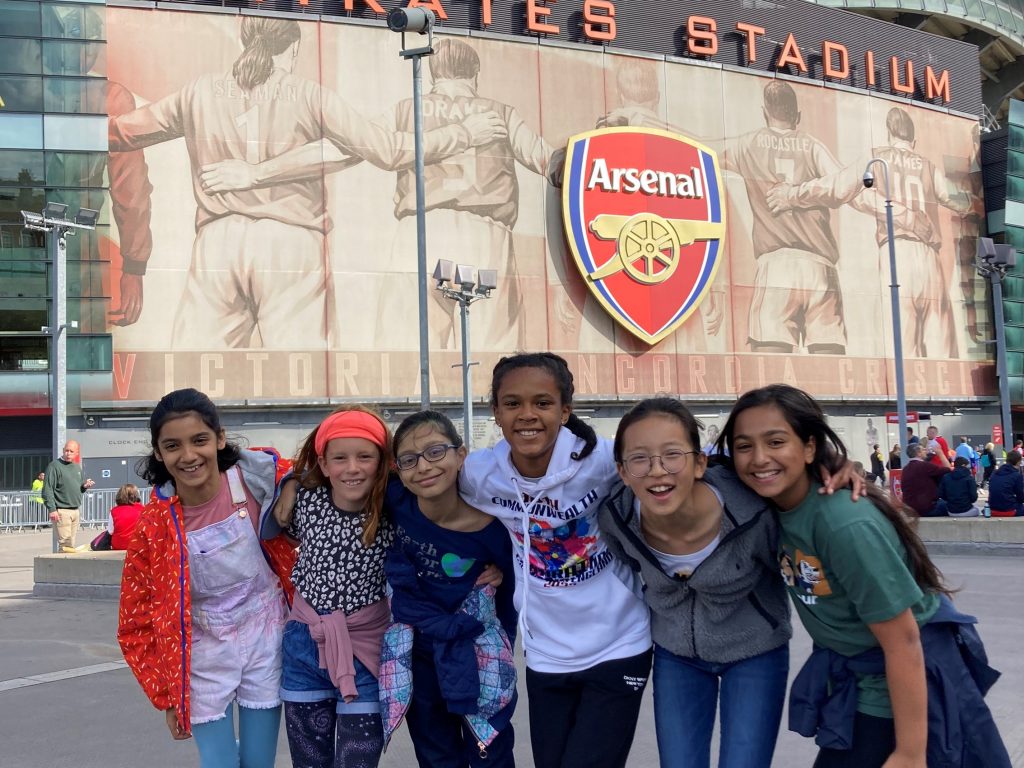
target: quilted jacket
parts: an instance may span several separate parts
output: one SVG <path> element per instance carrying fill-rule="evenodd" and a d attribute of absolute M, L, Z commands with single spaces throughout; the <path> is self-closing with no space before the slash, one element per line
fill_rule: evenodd
<path fill-rule="evenodd" d="M 473 589 L 466 598 L 454 619 L 461 621 L 468 617 L 479 622 L 481 629 L 472 644 L 475 657 L 479 691 L 474 714 L 463 715 L 482 752 L 500 733 L 492 722 L 508 721 L 507 717 L 495 718 L 516 699 L 516 670 L 509 640 L 495 614 L 494 587 L 487 586 Z M 415 629 L 409 624 L 394 622 L 385 633 L 382 648 L 379 683 L 385 741 L 386 745 L 402 722 L 410 704 L 413 690 L 412 653 Z"/>
<path fill-rule="evenodd" d="M 128 547 L 122 577 L 117 637 L 125 659 L 154 707 L 163 711 L 175 706 L 181 728 L 190 733 L 191 607 L 188 554 L 181 506 L 171 483 L 156 490 L 141 515 Z M 238 465 L 248 488 L 261 505 L 261 520 L 269 515 L 277 494 L 277 484 L 290 468 L 290 462 L 280 459 L 275 452 L 262 451 L 243 451 Z M 297 557 L 293 546 L 280 535 L 270 540 L 260 540 L 264 555 L 281 582 L 290 604 L 293 590 L 289 575 Z"/>

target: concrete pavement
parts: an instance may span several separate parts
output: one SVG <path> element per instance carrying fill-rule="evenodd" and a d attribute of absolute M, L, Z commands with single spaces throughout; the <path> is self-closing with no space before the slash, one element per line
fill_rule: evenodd
<path fill-rule="evenodd" d="M 194 745 L 169 739 L 162 717 L 150 705 L 122 661 L 115 639 L 116 604 L 109 601 L 66 600 L 32 597 L 32 557 L 50 551 L 50 532 L 0 535 L 0 765 L 4 768 L 178 768 L 198 765 Z M 1024 722 L 1020 717 L 1020 691 L 1024 689 L 1024 657 L 1020 652 L 1024 629 L 1024 555 L 1020 556 L 938 556 L 937 561 L 950 583 L 962 589 L 956 597 L 960 609 L 978 616 L 993 665 L 1004 674 L 988 697 L 1015 765 L 1024 766 Z M 649 687 L 628 768 L 652 768 L 658 765 Z M 812 765 L 816 750 L 812 742 L 783 729 L 773 766 L 789 768 Z M 385 767 L 416 766 L 404 728 L 395 738 L 380 764 Z M 531 767 L 525 691 L 521 691 L 522 703 L 514 721 L 517 732 L 517 764 Z M 809 652 L 810 642 L 800 627 L 790 649 L 794 673 Z M 277 765 L 286 768 L 291 765 L 282 727 Z"/>

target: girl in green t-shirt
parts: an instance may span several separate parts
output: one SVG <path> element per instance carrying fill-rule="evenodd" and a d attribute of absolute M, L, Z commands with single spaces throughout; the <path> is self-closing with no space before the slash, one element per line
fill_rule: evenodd
<path fill-rule="evenodd" d="M 817 649 L 794 683 L 790 704 L 790 727 L 806 735 L 816 734 L 821 749 L 814 768 L 926 768 L 943 739 L 929 740 L 929 731 L 958 716 L 965 744 L 945 766 L 1010 765 L 982 696 L 998 675 L 994 670 L 982 681 L 963 662 L 960 649 L 969 633 L 983 662 L 985 652 L 969 618 L 955 612 L 939 572 L 894 500 L 873 485 L 864 489 L 869 503 L 854 504 L 847 491 L 821 496 L 816 478 L 846 462 L 846 447 L 828 425 L 820 406 L 803 391 L 786 385 L 771 385 L 744 394 L 734 406 L 719 442 L 732 455 L 740 480 L 779 509 L 782 569 L 792 601 Z M 938 706 L 929 688 L 936 674 L 964 700 L 961 709 Z M 845 683 L 852 688 L 849 704 L 837 718 L 836 692 Z M 800 720 L 801 708 L 809 703 L 809 724 Z M 985 732 L 983 744 L 970 743 L 974 732 Z M 804 694 L 820 690 L 828 705 Z"/>

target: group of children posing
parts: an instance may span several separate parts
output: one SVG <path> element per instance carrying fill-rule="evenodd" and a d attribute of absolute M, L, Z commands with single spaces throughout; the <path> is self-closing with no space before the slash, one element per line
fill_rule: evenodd
<path fill-rule="evenodd" d="M 736 403 L 719 440 L 721 458 L 711 461 L 700 449 L 699 423 L 682 403 L 672 398 L 646 399 L 623 416 L 612 444 L 572 413 L 573 377 L 563 358 L 543 352 L 503 358 L 493 370 L 490 405 L 504 439 L 470 455 L 447 417 L 429 410 L 407 417 L 392 436 L 376 412 L 354 406 L 334 412 L 308 437 L 293 465 L 268 452 L 240 450 L 227 440 L 212 401 L 193 389 L 165 395 L 150 418 L 152 449 L 142 473 L 156 488 L 129 546 L 124 571 L 118 636 L 125 658 L 176 739 L 195 738 L 203 768 L 273 766 L 282 705 L 295 768 L 372 768 L 404 719 L 421 767 L 512 766 L 516 685 L 512 648 L 518 633 L 524 647 L 532 752 L 536 768 L 612 768 L 626 763 L 652 661 L 656 733 L 662 767 L 708 767 L 716 713 L 720 722 L 719 767 L 770 767 L 783 709 L 789 666 L 789 595 L 816 648 L 793 682 L 788 727 L 818 740 L 818 767 L 1010 767 L 1010 761 L 982 695 L 996 681 L 970 617 L 955 611 L 937 570 L 896 504 L 875 487 L 843 488 L 854 476 L 843 445 L 812 398 L 793 387 L 774 385 L 749 392 Z"/>

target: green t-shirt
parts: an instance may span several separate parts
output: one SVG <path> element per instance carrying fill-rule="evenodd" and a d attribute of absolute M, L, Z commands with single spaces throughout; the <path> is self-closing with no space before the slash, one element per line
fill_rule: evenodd
<path fill-rule="evenodd" d="M 909 569 L 906 552 L 893 526 L 871 502 L 865 499 L 854 503 L 845 489 L 829 496 L 818 494 L 819 485 L 815 483 L 804 501 L 792 511 L 780 513 L 783 576 L 802 623 L 815 643 L 848 657 L 879 646 L 867 625 L 889 620 L 911 607 L 919 626 L 927 622 L 939 607 L 939 595 L 923 593 Z M 885 675 L 862 676 L 858 682 L 858 711 L 878 717 L 893 717 Z"/>

